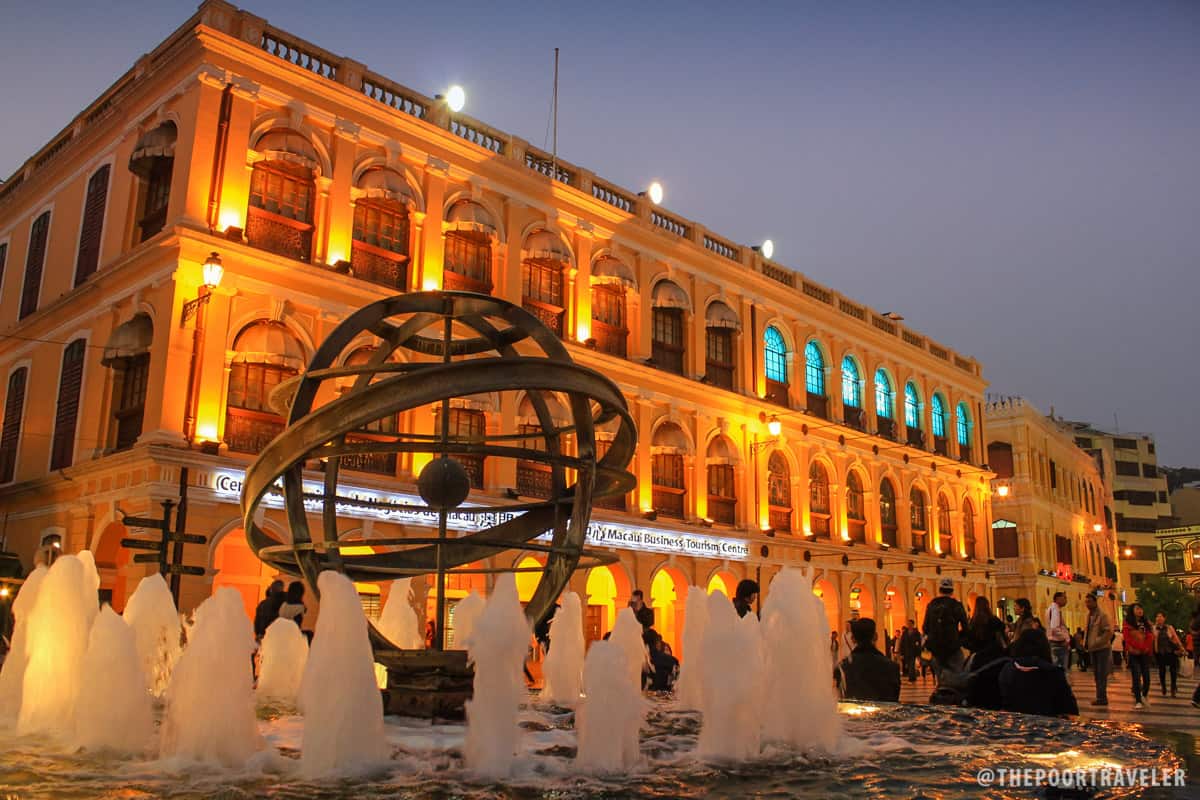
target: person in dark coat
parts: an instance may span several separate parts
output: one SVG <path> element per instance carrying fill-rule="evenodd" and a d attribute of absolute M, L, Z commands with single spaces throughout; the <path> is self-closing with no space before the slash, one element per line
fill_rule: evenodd
<path fill-rule="evenodd" d="M 1007 642 L 1005 638 L 1005 624 L 993 614 L 988 599 L 980 595 L 975 602 L 974 610 L 963 639 L 963 644 L 974 656 L 971 665 L 973 671 L 982 667 L 990 662 L 1007 655 Z"/>
<path fill-rule="evenodd" d="M 1079 713 L 1077 702 L 1070 685 L 1067 673 L 1052 661 L 1049 641 L 1042 629 L 1025 630 L 1011 646 L 1012 660 L 1003 667 L 998 678 L 1002 710 L 1049 716 L 1075 715 Z"/>
<path fill-rule="evenodd" d="M 903 674 L 907 676 L 910 682 L 917 682 L 917 661 L 920 655 L 921 647 L 921 635 L 914 620 L 909 620 L 907 624 L 903 627 L 899 637 L 899 647 Z"/>
<path fill-rule="evenodd" d="M 758 584 L 754 580 L 748 579 L 743 579 L 738 583 L 733 600 L 733 604 L 737 612 L 739 617 L 744 617 L 753 610 L 753 606 L 758 596 L 760 589 Z"/>
<path fill-rule="evenodd" d="M 939 596 L 930 601 L 926 609 L 923 625 L 923 631 L 925 635 L 925 647 L 932 655 L 936 663 L 935 678 L 944 670 L 959 671 L 962 666 L 962 638 L 968 628 L 969 622 L 966 612 L 961 603 L 953 597 L 954 589 L 953 579 L 943 577 L 939 583 Z"/>
<path fill-rule="evenodd" d="M 655 622 L 653 609 L 645 604 L 643 590 L 637 589 L 632 592 L 631 598 L 628 605 L 634 612 L 636 618 L 642 626 L 644 630 L 652 628 Z"/>
<path fill-rule="evenodd" d="M 286 599 L 285 586 L 283 580 L 275 580 L 269 586 L 263 599 L 256 608 L 254 620 L 254 628 L 256 639 L 261 640 L 270 624 L 278 618 L 280 608 Z"/>
<path fill-rule="evenodd" d="M 861 618 L 850 622 L 850 636 L 854 644 L 851 653 L 841 661 L 838 668 L 841 676 L 839 683 L 843 698 L 850 700 L 895 702 L 899 700 L 900 690 L 900 667 L 881 653 L 876 647 L 877 631 L 875 620 L 868 618 Z"/>

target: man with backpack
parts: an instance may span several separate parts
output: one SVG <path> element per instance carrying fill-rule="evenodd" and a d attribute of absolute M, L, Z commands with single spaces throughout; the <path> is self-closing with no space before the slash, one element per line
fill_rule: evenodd
<path fill-rule="evenodd" d="M 937 672 L 960 669 L 962 665 L 961 638 L 966 631 L 969 623 L 964 607 L 953 595 L 954 591 L 953 580 L 949 578 L 942 578 L 939 584 L 939 596 L 930 601 L 926 610 L 923 626 L 925 637 L 925 648 L 934 656 Z"/>

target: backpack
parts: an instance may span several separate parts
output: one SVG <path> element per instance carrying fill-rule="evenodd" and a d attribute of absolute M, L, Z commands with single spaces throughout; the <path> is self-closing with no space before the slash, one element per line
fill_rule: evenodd
<path fill-rule="evenodd" d="M 935 657 L 947 655 L 956 649 L 959 645 L 958 621 L 955 613 L 956 602 L 950 599 L 943 603 L 940 599 L 929 604 L 926 613 L 925 627 L 926 635 L 926 647 Z"/>

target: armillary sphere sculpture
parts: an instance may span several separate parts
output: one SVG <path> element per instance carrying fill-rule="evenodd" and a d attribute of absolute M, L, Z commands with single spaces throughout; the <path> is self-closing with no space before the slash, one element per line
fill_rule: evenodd
<path fill-rule="evenodd" d="M 611 556 L 583 549 L 591 508 L 596 499 L 632 491 L 636 480 L 626 469 L 634 453 L 637 434 L 624 397 L 610 378 L 573 362 L 561 340 L 531 313 L 507 301 L 479 294 L 446 291 L 404 294 L 375 302 L 355 312 L 330 333 L 302 375 L 273 395 L 273 404 L 285 407 L 288 427 L 263 450 L 247 472 L 241 502 L 247 540 L 259 558 L 282 572 L 302 576 L 314 589 L 319 571 L 334 569 L 359 582 L 428 574 L 437 575 L 438 601 L 435 648 L 442 650 L 446 573 L 511 571 L 467 566 L 510 549 L 545 552 L 546 563 L 525 613 L 533 621 L 547 613 L 577 567 L 614 561 Z M 479 501 L 467 504 L 470 477 L 455 456 L 519 459 L 549 465 L 551 491 L 547 499 L 513 503 Z M 339 494 L 341 460 L 404 452 L 427 460 L 416 481 L 421 503 L 401 506 L 362 495 Z M 528 395 L 539 423 L 536 433 L 465 434 L 450 427 L 452 399 L 519 392 Z M 357 508 L 436 522 L 437 536 L 338 539 L 338 508 Z M 435 408 L 434 431 L 378 433 L 392 426 L 374 426 L 368 438 L 354 435 L 409 409 Z M 282 494 L 292 541 L 280 541 L 255 521 L 264 502 L 277 504 Z M 345 365 L 349 353 L 362 345 L 364 334 L 373 335 L 377 345 L 368 363 Z M 596 425 L 615 427 L 615 436 L 602 458 L 596 458 Z M 564 422 L 551 417 L 549 397 L 564 395 L 571 418 Z M 325 465 L 323 481 L 304 481 L 304 464 L 319 459 Z M 367 554 L 341 552 L 364 544 L 384 551 Z M 310 527 L 310 513 L 322 519 L 315 531 Z M 351 381 L 352 387 L 340 394 L 330 390 Z M 448 530 L 450 515 L 464 531 Z M 568 435 L 574 438 L 573 454 L 566 448 Z M 387 644 L 375 630 L 376 646 Z"/>

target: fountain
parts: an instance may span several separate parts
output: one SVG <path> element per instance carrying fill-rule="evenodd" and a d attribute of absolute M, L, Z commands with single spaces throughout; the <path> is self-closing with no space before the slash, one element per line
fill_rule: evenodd
<path fill-rule="evenodd" d="M 702 725 L 698 745 L 698 753 L 705 758 L 720 761 L 736 761 L 758 756 L 761 736 L 761 692 L 762 650 L 760 625 L 752 613 L 739 619 L 730 600 L 720 593 L 712 593 L 707 600 L 708 619 L 699 651 L 700 665 Z"/>
<path fill-rule="evenodd" d="M 82 661 L 82 674 L 87 677 L 85 690 L 80 692 L 76 701 L 74 723 L 74 743 L 86 749 L 136 754 L 147 750 L 154 730 L 153 709 L 137 647 L 135 632 L 106 604 L 100 611 L 92 626 L 87 650 Z"/>
<path fill-rule="evenodd" d="M 583 677 L 585 649 L 581 600 L 576 592 L 566 592 L 560 599 L 561 605 L 550 624 L 550 647 L 543 665 L 545 683 L 541 695 L 542 701 L 573 708 L 579 699 Z"/>
<path fill-rule="evenodd" d="M 486 600 L 475 591 L 471 591 L 468 595 L 459 602 L 454 609 L 455 643 L 458 648 L 467 649 L 467 643 L 486 604 Z"/>
<path fill-rule="evenodd" d="M 306 637 L 293 620 L 278 618 L 268 627 L 261 642 L 259 652 L 259 673 L 255 692 L 258 705 L 272 705 L 295 706 L 309 654 L 309 645 Z"/>
<path fill-rule="evenodd" d="M 0 721 L 15 721 L 21 705 L 24 675 L 28 659 L 28 620 L 36 601 L 39 589 L 48 571 L 46 567 L 39 565 L 25 580 L 11 608 L 15 621 L 9 652 L 0 671 Z"/>
<path fill-rule="evenodd" d="M 332 571 L 322 571 L 316 586 L 321 597 L 321 607 L 299 693 L 299 706 L 305 717 L 300 771 L 308 777 L 363 773 L 377 767 L 388 758 L 389 751 L 384 739 L 382 703 L 375 676 L 367 622 L 354 584 L 343 575 Z"/>
<path fill-rule="evenodd" d="M 700 586 L 689 586 L 686 599 L 680 671 L 676 686 L 676 697 L 681 708 L 699 710 L 701 702 L 701 683 L 699 670 L 701 646 L 708 617 L 708 595 Z"/>
<path fill-rule="evenodd" d="M 599 774 L 619 773 L 636 765 L 640 757 L 640 732 L 648 705 L 641 692 L 640 679 L 632 681 L 628 665 L 628 655 L 618 643 L 610 640 L 595 642 L 587 654 L 583 677 L 585 696 L 576 714 L 577 747 L 576 766 L 590 773 Z"/>
<path fill-rule="evenodd" d="M 25 649 L 28 655 L 17 727 L 19 733 L 46 733 L 70 736 L 76 701 L 85 680 L 81 665 L 88 646 L 89 628 L 98 607 L 97 593 L 82 558 L 63 554 L 49 569 L 39 588 L 26 631 Z"/>
<path fill-rule="evenodd" d="M 631 608 L 623 608 L 618 613 L 609 640 L 618 646 L 623 655 L 622 663 L 632 682 L 640 688 L 644 668 L 648 665 L 646 649 L 643 638 L 643 629 Z"/>
<path fill-rule="evenodd" d="M 425 644 L 424 639 L 419 629 L 417 616 L 411 604 L 410 597 L 411 578 L 401 578 L 393 581 L 387 601 L 376 624 L 376 629 L 401 650 L 415 650 L 423 648 Z"/>
<path fill-rule="evenodd" d="M 241 767 L 264 746 L 254 714 L 252 658 L 255 648 L 253 629 L 243 607 L 241 596 L 234 588 L 224 587 L 218 589 L 197 608 L 188 636 L 188 644 L 177 662 L 165 694 L 166 708 L 161 730 L 161 753 L 163 757 L 185 762 L 198 762 L 230 768 Z"/>
<path fill-rule="evenodd" d="M 841 736 L 842 729 L 831 680 L 796 680 L 796 664 L 805 664 L 814 676 L 831 676 L 833 667 L 828 648 L 813 646 L 815 642 L 828 642 L 829 630 L 823 606 L 812 590 L 812 579 L 794 568 L 785 568 L 772 581 L 764 603 L 762 624 L 764 657 L 763 680 L 765 694 L 771 701 L 765 705 L 762 718 L 763 734 L 767 740 L 782 742 L 803 751 L 833 752 Z"/>
<path fill-rule="evenodd" d="M 498 575 L 495 586 L 472 632 L 468 646 L 469 657 L 474 665 L 474 697 L 466 702 L 467 726 L 464 753 L 467 767 L 476 774 L 491 779 L 502 779 L 510 773 L 519 735 L 517 715 L 521 697 L 525 694 L 522 670 L 530 639 L 530 626 L 521 607 L 513 573 Z"/>
<path fill-rule="evenodd" d="M 180 640 L 182 629 L 178 613 L 168 585 L 161 575 L 156 573 L 141 579 L 132 595 L 128 599 L 123 614 L 124 621 L 134 630 L 137 650 L 151 693 L 160 698 L 169 683 L 172 670 L 181 652 Z"/>

